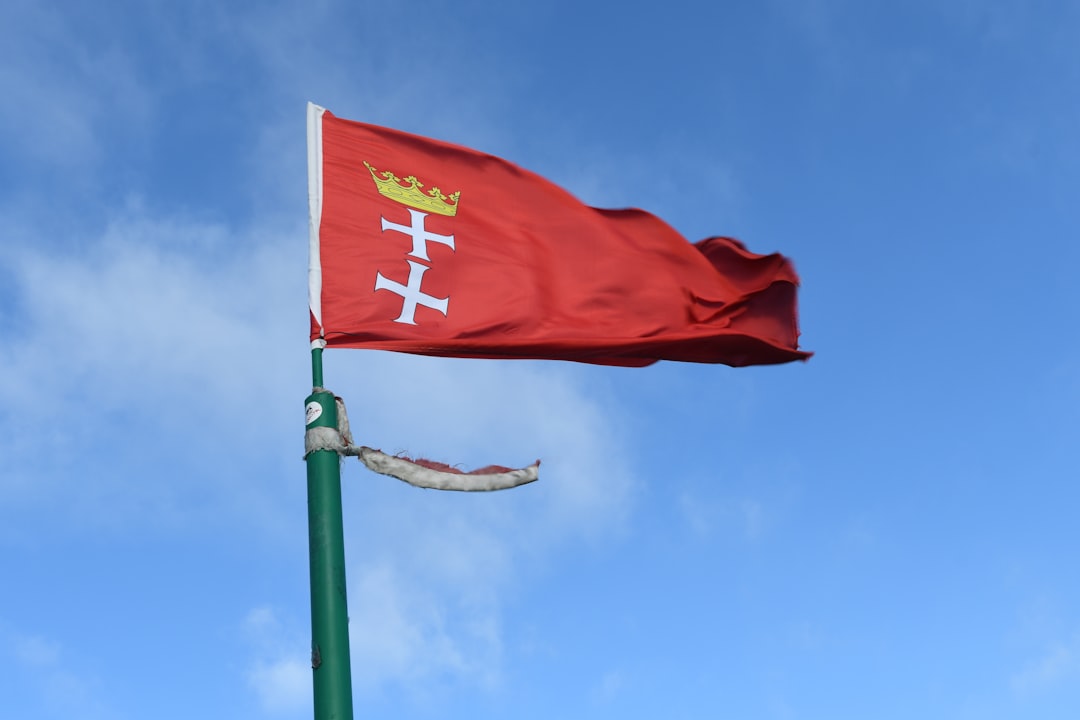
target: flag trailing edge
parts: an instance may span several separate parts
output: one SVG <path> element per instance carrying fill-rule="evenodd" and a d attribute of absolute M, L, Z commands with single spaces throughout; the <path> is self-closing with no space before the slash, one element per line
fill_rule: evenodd
<path fill-rule="evenodd" d="M 611 365 L 643 366 L 662 359 L 744 366 L 804 360 L 811 354 L 798 348 L 796 290 L 799 280 L 790 261 L 778 254 L 758 255 L 731 238 L 713 237 L 693 245 L 663 221 L 641 210 L 605 210 L 588 207 L 545 179 L 500 159 L 470 149 L 385 128 L 344 120 L 309 102 L 308 118 L 310 246 L 309 287 L 312 347 L 370 348 L 451 357 L 559 359 Z"/>

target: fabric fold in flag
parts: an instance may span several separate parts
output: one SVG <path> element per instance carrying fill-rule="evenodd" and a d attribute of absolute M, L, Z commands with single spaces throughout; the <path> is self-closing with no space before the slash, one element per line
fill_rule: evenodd
<path fill-rule="evenodd" d="M 796 289 L 799 281 L 791 262 L 779 254 L 758 255 L 731 238 L 715 237 L 693 244 L 660 219 L 642 210 L 609 210 L 587 207 L 564 190 L 537 175 L 491 155 L 386 128 L 341 119 L 312 104 L 308 116 L 311 255 L 309 274 L 312 342 L 331 347 L 368 348 L 448 357 L 557 359 L 609 365 L 642 366 L 664 359 L 738 366 L 781 363 L 809 358 L 798 346 Z"/>

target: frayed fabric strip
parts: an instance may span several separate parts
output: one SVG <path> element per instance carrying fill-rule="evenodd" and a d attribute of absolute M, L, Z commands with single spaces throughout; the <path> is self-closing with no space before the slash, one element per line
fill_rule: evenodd
<path fill-rule="evenodd" d="M 534 482 L 538 479 L 539 462 L 525 468 L 495 473 L 464 473 L 438 470 L 423 466 L 406 458 L 395 457 L 369 447 L 359 447 L 358 457 L 363 464 L 374 472 L 394 477 L 416 487 L 431 489 L 463 491 L 491 491 L 507 489 Z"/>
<path fill-rule="evenodd" d="M 374 472 L 396 478 L 413 486 L 428 489 L 471 492 L 492 491 L 512 488 L 537 481 L 540 461 L 522 469 L 512 469 L 493 466 L 471 473 L 460 472 L 444 464 L 427 461 L 415 461 L 402 457 L 392 456 L 375 449 L 354 444 L 344 403 L 340 397 L 335 396 L 339 427 L 315 427 L 307 429 L 305 436 L 305 458 L 314 451 L 327 450 L 342 456 L 355 456 L 368 468 Z"/>

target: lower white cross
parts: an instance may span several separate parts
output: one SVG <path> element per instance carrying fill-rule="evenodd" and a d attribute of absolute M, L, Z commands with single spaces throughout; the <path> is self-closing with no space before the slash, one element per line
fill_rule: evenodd
<path fill-rule="evenodd" d="M 418 305 L 433 309 L 446 316 L 449 298 L 437 298 L 422 292 L 420 287 L 424 273 L 429 269 L 425 266 L 407 259 L 410 269 L 407 285 L 388 279 L 377 272 L 375 290 L 387 290 L 403 298 L 403 307 L 399 316 L 394 322 L 415 325 L 414 314 Z"/>
<path fill-rule="evenodd" d="M 425 219 L 428 214 L 413 209 L 409 209 L 411 225 L 404 225 L 388 221 L 385 217 L 381 217 L 382 227 L 383 232 L 391 230 L 403 233 L 411 237 L 413 241 L 413 247 L 409 255 L 424 260 L 429 260 L 427 252 L 427 242 L 436 242 L 447 246 L 454 250 L 454 235 L 442 235 L 427 231 L 425 227 Z"/>

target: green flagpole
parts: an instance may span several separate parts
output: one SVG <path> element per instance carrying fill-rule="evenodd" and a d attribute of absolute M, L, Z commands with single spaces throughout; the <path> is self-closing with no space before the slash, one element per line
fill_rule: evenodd
<path fill-rule="evenodd" d="M 312 657 L 315 720 L 352 720 L 353 716 L 341 494 L 340 461 L 338 454 L 330 450 L 317 450 L 306 457 L 307 472 L 312 639 Z M 312 364 L 313 392 L 305 401 L 308 422 L 306 427 L 337 427 L 336 403 L 333 394 L 323 390 L 322 348 L 312 348 Z"/>

